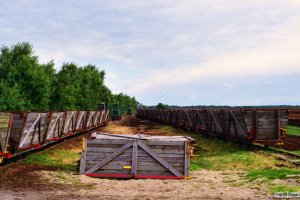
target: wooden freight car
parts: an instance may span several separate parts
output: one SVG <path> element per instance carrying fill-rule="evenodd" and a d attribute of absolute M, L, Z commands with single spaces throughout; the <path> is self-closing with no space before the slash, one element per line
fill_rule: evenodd
<path fill-rule="evenodd" d="M 137 113 L 137 117 L 156 121 L 185 129 L 204 132 L 203 133 L 219 137 L 233 139 L 233 140 L 248 141 L 255 143 L 261 143 L 267 145 L 282 145 L 286 131 L 288 120 L 288 109 L 263 109 L 259 108 L 257 109 L 253 108 L 249 109 L 234 109 L 236 108 L 222 109 L 218 108 L 216 109 L 184 109 L 170 110 L 148 109 L 138 109 Z"/>
<path fill-rule="evenodd" d="M 95 133 L 93 135 L 94 139 L 90 139 L 84 142 L 80 166 L 80 173 L 83 174 L 94 177 L 121 178 L 160 178 L 165 179 L 169 178 L 174 179 L 181 179 L 189 176 L 190 152 L 191 154 L 192 145 L 195 141 L 191 137 L 177 136 L 156 136 L 115 134 Z"/>
<path fill-rule="evenodd" d="M 288 120 L 289 125 L 300 126 L 300 109 L 292 109 L 294 110 L 290 110 L 289 115 L 289 122 Z"/>

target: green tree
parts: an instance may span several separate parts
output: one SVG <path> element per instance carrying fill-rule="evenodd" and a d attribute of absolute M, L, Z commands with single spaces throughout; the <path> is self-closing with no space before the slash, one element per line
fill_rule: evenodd
<path fill-rule="evenodd" d="M 55 109 L 62 110 L 73 110 L 80 109 L 77 105 L 77 98 L 81 98 L 77 95 L 80 95 L 80 82 L 79 69 L 76 64 L 72 63 L 64 63 L 61 69 L 56 76 L 55 80 L 55 84 L 56 88 L 54 89 L 53 100 L 53 106 Z"/>
<path fill-rule="evenodd" d="M 124 114 L 129 104 L 135 111 L 136 103 L 134 98 L 122 93 L 114 95 L 108 87 L 104 85 L 105 72 L 98 70 L 96 66 L 92 65 L 88 65 L 81 67 L 73 63 L 64 63 L 60 71 L 56 73 L 53 60 L 43 65 L 39 63 L 38 58 L 34 53 L 31 45 L 25 42 L 16 44 L 9 48 L 5 46 L 1 48 L 0 61 L 0 110 L 6 111 L 33 110 L 45 111 L 49 110 L 94 110 L 98 108 L 100 104 L 105 103 L 109 105 L 119 102 Z"/>
<path fill-rule="evenodd" d="M 0 110 L 3 111 L 10 111 L 15 110 L 20 111 L 25 109 L 25 103 L 23 98 L 22 97 L 19 89 L 18 86 L 15 86 L 11 87 L 3 81 L 0 81 Z"/>
<path fill-rule="evenodd" d="M 159 103 L 158 104 L 156 107 L 158 109 L 168 109 L 169 107 L 167 104 Z"/>
<path fill-rule="evenodd" d="M 29 43 L 18 43 L 10 48 L 5 46 L 1 48 L 0 61 L 0 80 L 5 82 L 6 87 L 11 88 L 15 93 L 19 91 L 19 94 L 10 98 L 18 98 L 22 103 L 24 109 L 29 110 L 47 110 L 49 106 L 51 91 L 51 78 L 48 73 L 53 67 L 53 64 L 40 65 L 38 61 L 38 57 L 34 53 L 32 47 Z M 13 99 L 10 101 L 17 101 L 17 99 Z M 20 109 L 18 106 L 14 110 Z"/>
<path fill-rule="evenodd" d="M 80 93 L 80 98 L 78 98 L 78 107 L 85 110 L 92 110 L 97 109 L 98 105 L 102 102 L 100 91 L 101 91 L 104 84 L 104 75 L 105 75 L 104 71 L 100 71 L 93 65 L 88 65 L 84 67 L 79 69 L 80 85 L 81 92 Z"/>

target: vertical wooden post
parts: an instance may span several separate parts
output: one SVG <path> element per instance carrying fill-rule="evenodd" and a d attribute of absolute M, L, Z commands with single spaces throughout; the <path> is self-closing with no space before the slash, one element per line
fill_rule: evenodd
<path fill-rule="evenodd" d="M 184 142 L 185 146 L 184 144 L 185 149 L 184 156 L 184 176 L 187 177 L 189 176 L 189 169 L 190 157 L 189 153 L 190 155 L 189 148 L 189 143 L 186 141 Z"/>
<path fill-rule="evenodd" d="M 277 128 L 277 138 L 275 139 L 280 139 L 280 130 L 281 126 L 280 119 L 280 112 L 277 108 L 276 110 L 276 114 Z"/>
<path fill-rule="evenodd" d="M 86 138 L 83 137 L 82 140 L 82 150 L 81 154 L 80 167 L 80 174 L 84 174 L 85 172 L 86 158 L 86 154 L 87 142 Z"/>
<path fill-rule="evenodd" d="M 138 151 L 138 147 L 137 140 L 134 140 L 132 150 L 132 162 L 131 175 L 135 178 L 137 174 L 137 161 Z"/>

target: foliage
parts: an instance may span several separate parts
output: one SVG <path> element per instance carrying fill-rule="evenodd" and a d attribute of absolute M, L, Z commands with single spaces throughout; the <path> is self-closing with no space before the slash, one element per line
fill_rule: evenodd
<path fill-rule="evenodd" d="M 5 46 L 1 48 L 0 61 L 0 110 L 3 111 L 39 110 L 37 111 L 58 110 L 94 110 L 99 108 L 101 104 L 110 105 L 114 103 L 120 103 L 123 112 L 126 112 L 127 106 L 129 105 L 136 109 L 136 100 L 122 93 L 118 94 L 112 94 L 111 90 L 104 84 L 105 72 L 97 69 L 95 65 L 78 66 L 76 63 L 64 63 L 60 71 L 56 73 L 53 60 L 45 64 L 40 64 L 37 57 L 34 53 L 32 46 L 28 43 L 18 43 L 10 48 Z"/>
<path fill-rule="evenodd" d="M 159 103 L 158 104 L 156 107 L 158 109 L 168 109 L 169 107 L 167 104 Z"/>
<path fill-rule="evenodd" d="M 38 58 L 33 53 L 32 46 L 28 43 L 19 43 L 10 48 L 4 46 L 1 50 L 0 59 L 0 79 L 2 83 L 2 90 L 4 86 L 7 90 L 11 89 L 13 94 L 10 100 L 6 100 L 6 96 L 1 94 L 0 98 L 2 102 L 12 103 L 12 105 L 2 105 L 0 110 L 6 110 L 10 109 L 17 110 L 23 109 L 30 110 L 41 110 L 48 109 L 50 101 L 52 78 L 54 70 L 53 69 L 53 63 L 51 62 L 45 65 L 38 64 Z M 20 101 L 20 103 L 15 104 L 15 102 Z"/>
<path fill-rule="evenodd" d="M 111 101 L 111 105 L 115 104 L 119 104 L 121 111 L 122 114 L 126 114 L 127 112 L 127 107 L 130 106 L 131 106 L 133 112 L 134 111 L 136 110 L 136 105 L 137 103 L 134 97 L 133 98 L 125 94 L 121 93 L 118 94 L 114 95 L 113 96 L 113 97 Z"/>

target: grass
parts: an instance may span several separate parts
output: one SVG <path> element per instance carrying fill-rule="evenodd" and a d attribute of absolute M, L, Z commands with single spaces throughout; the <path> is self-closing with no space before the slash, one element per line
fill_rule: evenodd
<path fill-rule="evenodd" d="M 288 178 L 287 175 L 293 175 L 300 174 L 300 170 L 291 169 L 287 168 L 276 168 L 274 169 L 269 169 L 251 170 L 249 171 L 247 177 L 252 181 L 256 179 L 262 178 L 269 179 L 284 179 Z"/>
<path fill-rule="evenodd" d="M 286 163 L 268 155 L 268 152 L 265 150 L 253 151 L 255 150 L 250 150 L 248 146 L 232 142 L 204 136 L 200 133 L 189 132 L 181 130 L 168 126 L 158 126 L 159 132 L 164 133 L 179 135 L 187 135 L 193 137 L 197 142 L 194 151 L 195 156 L 191 159 L 191 163 L 190 168 L 192 171 L 201 169 L 218 170 L 243 170 L 256 169 L 256 170 L 269 168 L 273 168 L 277 165 L 289 167 Z"/>
<path fill-rule="evenodd" d="M 187 135 L 193 137 L 197 142 L 194 151 L 195 156 L 191 160 L 190 167 L 191 171 L 202 169 L 211 170 L 240 170 L 244 171 L 246 175 L 238 180 L 230 184 L 233 186 L 239 187 L 242 185 L 249 184 L 252 188 L 261 189 L 262 187 L 267 189 L 272 195 L 276 192 L 295 192 L 300 191 L 300 187 L 283 183 L 276 183 L 276 180 L 286 181 L 287 175 L 300 174 L 300 169 L 284 161 L 276 159 L 275 157 L 270 156 L 270 152 L 266 150 L 257 150 L 249 149 L 249 147 L 243 145 L 228 141 L 221 140 L 204 136 L 199 133 L 189 132 L 181 130 L 168 126 L 156 126 L 160 133 L 180 135 Z M 294 151 L 293 153 L 300 153 L 300 151 Z"/>
<path fill-rule="evenodd" d="M 298 192 L 300 191 L 298 187 L 289 185 L 276 185 L 270 184 L 269 187 L 270 192 L 273 194 L 274 194 L 278 192 Z"/>
<path fill-rule="evenodd" d="M 287 130 L 287 134 L 290 135 L 300 136 L 300 127 L 296 126 L 288 125 Z"/>
<path fill-rule="evenodd" d="M 62 170 L 76 172 L 77 162 L 80 158 L 80 154 L 71 150 L 52 149 L 50 150 L 38 153 L 28 155 L 24 160 L 25 165 L 26 164 L 32 164 L 42 166 L 46 166 L 56 168 Z"/>
<path fill-rule="evenodd" d="M 297 151 L 291 151 L 291 153 L 298 155 L 300 155 L 300 150 L 295 150 Z"/>

